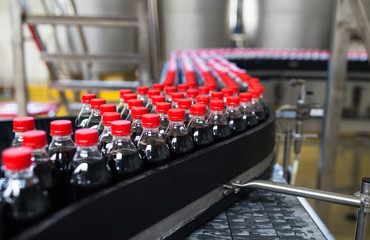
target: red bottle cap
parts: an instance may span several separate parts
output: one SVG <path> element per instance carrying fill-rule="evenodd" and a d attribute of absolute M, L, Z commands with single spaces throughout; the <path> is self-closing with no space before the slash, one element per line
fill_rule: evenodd
<path fill-rule="evenodd" d="M 23 135 L 23 139 L 22 146 L 27 147 L 29 147 L 33 149 L 37 149 L 45 147 L 47 144 L 47 139 L 46 132 L 42 130 L 32 130 L 34 131 L 29 131 L 24 133 Z"/>
<path fill-rule="evenodd" d="M 205 86 L 202 86 L 198 87 L 199 94 L 204 95 L 209 95 L 210 90 L 209 87 Z"/>
<path fill-rule="evenodd" d="M 126 136 L 131 134 L 131 122 L 126 120 L 118 120 L 113 122 L 112 121 L 111 126 L 112 134 L 118 136 Z"/>
<path fill-rule="evenodd" d="M 72 134 L 72 122 L 68 120 L 55 120 L 50 123 L 50 131 L 51 135 L 59 136 L 70 135 Z"/>
<path fill-rule="evenodd" d="M 123 99 L 124 97 L 124 95 L 128 94 L 132 94 L 132 90 L 128 89 L 122 89 L 124 90 L 120 90 L 120 98 Z"/>
<path fill-rule="evenodd" d="M 250 93 L 253 99 L 254 98 L 258 98 L 259 96 L 259 91 L 256 89 L 252 89 L 248 90 L 248 93 Z"/>
<path fill-rule="evenodd" d="M 156 106 L 156 112 L 159 113 L 168 113 L 168 110 L 171 109 L 171 103 L 165 102 L 159 102 L 161 103 L 157 103 Z"/>
<path fill-rule="evenodd" d="M 228 88 L 232 89 L 234 94 L 238 94 L 239 92 L 239 88 L 236 84 L 235 86 L 231 86 Z"/>
<path fill-rule="evenodd" d="M 134 94 L 125 94 L 123 98 L 124 102 L 126 103 L 130 100 L 135 99 L 137 99 L 137 96 Z"/>
<path fill-rule="evenodd" d="M 94 109 L 99 109 L 101 105 L 106 103 L 106 100 L 104 99 L 94 98 L 96 99 L 92 99 L 91 102 L 91 108 Z"/>
<path fill-rule="evenodd" d="M 116 105 L 114 104 L 104 104 L 100 105 L 100 115 L 102 115 L 107 112 L 116 112 Z"/>
<path fill-rule="evenodd" d="M 165 102 L 165 96 L 153 96 L 152 99 L 152 105 L 155 105 L 160 102 Z"/>
<path fill-rule="evenodd" d="M 132 99 L 128 101 L 128 107 L 131 111 L 132 107 L 142 107 L 143 105 L 143 100 L 139 99 Z"/>
<path fill-rule="evenodd" d="M 137 87 L 137 93 L 140 95 L 144 95 L 148 94 L 149 87 L 145 86 L 141 86 Z"/>
<path fill-rule="evenodd" d="M 233 90 L 230 88 L 224 88 L 220 90 L 222 91 L 220 92 L 222 92 L 224 97 L 234 96 L 233 95 Z"/>
<path fill-rule="evenodd" d="M 84 146 L 94 145 L 98 143 L 98 131 L 94 129 L 87 128 L 83 128 L 75 131 L 75 141 L 77 145 Z"/>
<path fill-rule="evenodd" d="M 33 117 L 17 117 L 13 119 L 13 130 L 16 132 L 23 132 L 33 130 L 35 129 L 35 122 Z"/>
<path fill-rule="evenodd" d="M 190 89 L 195 89 L 196 87 L 196 82 L 189 82 L 187 83 Z"/>
<path fill-rule="evenodd" d="M 171 93 L 173 93 L 177 91 L 176 87 L 172 86 L 169 86 L 165 87 L 165 94 L 167 95 L 171 95 Z"/>
<path fill-rule="evenodd" d="M 186 92 L 189 88 L 190 87 L 186 84 L 178 84 L 178 91 L 181 92 Z"/>
<path fill-rule="evenodd" d="M 157 90 L 161 92 L 162 90 L 163 92 L 164 86 L 161 84 L 153 84 L 152 87 L 153 90 Z"/>
<path fill-rule="evenodd" d="M 221 92 L 211 92 L 211 101 L 214 100 L 223 100 L 223 93 Z"/>
<path fill-rule="evenodd" d="M 231 97 L 227 97 L 226 101 L 226 105 L 229 106 L 238 106 L 240 105 L 240 101 L 239 97 L 233 96 L 229 96 Z"/>
<path fill-rule="evenodd" d="M 185 119 L 185 110 L 183 109 L 170 109 L 168 112 L 168 119 L 174 121 L 181 121 Z"/>
<path fill-rule="evenodd" d="M 5 149 L 2 153 L 2 163 L 6 170 L 17 171 L 22 170 L 31 166 L 32 162 L 31 158 L 32 156 L 32 149 L 28 147 L 12 147 L 14 148 L 9 148 Z"/>
<path fill-rule="evenodd" d="M 197 96 L 196 99 L 196 103 L 202 104 L 209 105 L 210 100 L 209 96 Z"/>
<path fill-rule="evenodd" d="M 104 113 L 102 118 L 103 124 L 103 125 L 107 126 L 111 125 L 112 122 L 118 120 L 122 119 L 121 118 L 120 113 L 116 112 L 107 112 L 105 113 Z"/>
<path fill-rule="evenodd" d="M 148 112 L 148 108 L 146 107 L 133 107 L 131 111 L 131 114 L 132 118 L 139 119 L 141 119 L 143 114 L 147 114 Z"/>
<path fill-rule="evenodd" d="M 224 101 L 222 100 L 211 100 L 210 103 L 210 109 L 214 111 L 218 111 L 226 109 L 225 108 Z"/>
<path fill-rule="evenodd" d="M 178 108 L 185 109 L 190 109 L 192 102 L 192 100 L 190 99 L 179 99 L 178 102 Z"/>
<path fill-rule="evenodd" d="M 199 93 L 198 90 L 194 89 L 190 89 L 186 91 L 187 97 L 190 98 L 195 98 L 197 97 Z"/>
<path fill-rule="evenodd" d="M 148 98 L 152 98 L 154 96 L 159 96 L 160 95 L 160 91 L 156 90 L 148 90 Z"/>
<path fill-rule="evenodd" d="M 142 115 L 142 125 L 145 127 L 159 127 L 160 123 L 160 116 L 157 114 L 146 114 Z"/>
<path fill-rule="evenodd" d="M 205 115 L 206 113 L 206 105 L 202 104 L 195 104 L 191 105 L 190 111 L 191 115 Z"/>
<path fill-rule="evenodd" d="M 259 83 L 259 78 L 251 78 L 250 77 L 249 82 L 254 83 Z"/>
<path fill-rule="evenodd" d="M 258 93 L 263 95 L 264 93 L 264 87 L 263 86 L 258 86 L 256 89 L 260 92 Z"/>
<path fill-rule="evenodd" d="M 217 88 L 217 84 L 215 83 L 209 83 L 208 82 L 207 87 L 209 87 L 210 91 L 216 91 Z"/>
<path fill-rule="evenodd" d="M 171 100 L 174 101 L 178 101 L 179 99 L 183 99 L 185 98 L 184 93 L 180 92 L 174 92 L 176 93 L 172 93 L 171 96 Z"/>
<path fill-rule="evenodd" d="M 82 103 L 84 103 L 89 104 L 91 100 L 96 98 L 96 94 L 83 94 L 82 97 Z"/>
<path fill-rule="evenodd" d="M 252 97 L 251 93 L 240 93 L 239 96 L 241 102 L 250 102 Z"/>

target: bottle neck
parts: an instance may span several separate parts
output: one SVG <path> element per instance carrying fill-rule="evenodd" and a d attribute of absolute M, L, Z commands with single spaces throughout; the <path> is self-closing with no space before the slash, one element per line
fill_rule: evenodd
<path fill-rule="evenodd" d="M 57 135 L 59 136 L 55 135 L 52 135 L 52 141 L 64 141 L 73 139 L 71 137 L 71 135 Z"/>
<path fill-rule="evenodd" d="M 254 103 L 258 103 L 259 102 L 259 98 L 252 98 L 252 101 L 250 102 Z"/>
<path fill-rule="evenodd" d="M 223 115 L 224 114 L 224 110 L 211 110 L 211 114 L 214 115 Z"/>
<path fill-rule="evenodd" d="M 4 169 L 5 176 L 8 180 L 25 179 L 33 177 L 34 175 L 32 167 L 30 165 L 30 167 L 20 170 L 15 171 L 11 170 Z"/>
<path fill-rule="evenodd" d="M 91 110 L 91 105 L 88 103 L 84 103 L 82 109 L 85 110 L 89 110 L 87 111 Z"/>
<path fill-rule="evenodd" d="M 97 142 L 96 144 L 86 145 L 77 145 L 77 151 L 80 151 L 85 149 L 89 149 L 98 151 L 98 147 Z"/>
<path fill-rule="evenodd" d="M 111 125 L 102 125 L 104 126 L 104 130 L 103 131 L 107 133 L 111 133 Z"/>
<path fill-rule="evenodd" d="M 191 119 L 194 120 L 205 120 L 205 115 L 192 115 Z"/>
<path fill-rule="evenodd" d="M 143 133 L 159 133 L 159 126 L 157 127 L 143 127 Z"/>
<path fill-rule="evenodd" d="M 240 106 L 241 105 L 237 105 L 235 106 L 227 106 L 226 111 L 234 111 L 239 110 Z"/>
<path fill-rule="evenodd" d="M 175 120 L 177 121 L 173 120 L 169 120 L 169 125 L 171 126 L 175 126 L 173 127 L 178 126 L 184 125 L 184 120 L 179 121 Z"/>
<path fill-rule="evenodd" d="M 133 124 L 138 125 L 140 124 L 141 126 L 142 120 L 141 118 L 133 118 L 132 121 L 132 125 L 135 125 Z"/>
<path fill-rule="evenodd" d="M 251 106 L 251 102 L 241 102 L 241 107 L 250 107 Z"/>
<path fill-rule="evenodd" d="M 32 154 L 35 156 L 39 156 L 47 153 L 46 148 L 46 146 L 43 146 L 45 147 L 34 149 L 32 150 Z"/>
<path fill-rule="evenodd" d="M 100 115 L 100 110 L 98 109 L 92 109 L 92 114 L 98 116 Z"/>
<path fill-rule="evenodd" d="M 126 142 L 130 141 L 131 143 L 131 140 L 130 135 L 121 136 L 117 135 L 113 135 L 113 141 L 118 142 Z"/>
<path fill-rule="evenodd" d="M 161 119 L 162 118 L 168 118 L 168 114 L 166 113 L 159 113 Z"/>

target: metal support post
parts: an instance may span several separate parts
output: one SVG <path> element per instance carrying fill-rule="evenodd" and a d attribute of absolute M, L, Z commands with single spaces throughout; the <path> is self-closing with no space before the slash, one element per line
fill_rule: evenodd
<path fill-rule="evenodd" d="M 289 127 L 287 127 L 285 131 L 284 147 L 283 166 L 283 176 L 286 181 L 289 182 L 289 173 L 288 169 L 290 162 L 291 144 L 292 133 L 292 129 Z"/>
<path fill-rule="evenodd" d="M 332 44 L 331 54 L 329 64 L 329 76 L 327 84 L 327 91 L 325 104 L 326 114 L 324 119 L 323 132 L 318 170 L 318 189 L 329 190 L 329 191 L 333 189 L 334 179 L 334 173 L 336 158 L 336 149 L 338 144 L 338 140 L 342 111 L 342 104 L 344 100 L 344 93 L 347 68 L 347 57 L 350 35 L 350 30 L 348 25 L 349 11 L 347 3 L 345 0 L 337 0 L 335 23 Z M 329 215 L 330 209 L 320 203 L 317 203 L 318 212 L 323 219 L 327 219 Z"/>
<path fill-rule="evenodd" d="M 362 183 L 360 192 L 361 194 L 361 199 L 360 208 L 358 209 L 358 213 L 357 217 L 355 235 L 355 240 L 366 240 L 369 225 L 370 209 L 370 178 L 367 178 L 367 177 L 362 179 Z"/>
<path fill-rule="evenodd" d="M 23 31 L 22 12 L 21 5 L 19 0 L 9 0 L 10 10 L 11 10 L 12 32 L 14 67 L 13 74 L 15 90 L 15 96 L 18 107 L 18 116 L 27 116 L 27 109 L 28 95 L 26 78 L 25 73 L 24 53 L 23 36 Z"/>
<path fill-rule="evenodd" d="M 151 58 L 153 65 L 152 63 L 153 69 L 153 78 L 157 80 L 158 79 L 159 81 L 160 75 L 160 68 L 161 70 L 160 62 L 161 58 L 162 60 L 161 51 L 160 37 L 159 30 L 159 25 L 158 8 L 158 4 L 157 0 L 148 0 L 148 12 L 149 30 L 150 36 L 149 38 L 150 42 L 151 54 L 152 58 Z"/>

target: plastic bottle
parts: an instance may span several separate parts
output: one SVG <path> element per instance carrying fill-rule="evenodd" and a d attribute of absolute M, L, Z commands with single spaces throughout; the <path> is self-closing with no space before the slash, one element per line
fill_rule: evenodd
<path fill-rule="evenodd" d="M 192 104 L 195 104 L 196 102 L 196 98 L 199 94 L 198 90 L 194 89 L 189 89 L 188 91 L 187 89 L 186 96 L 187 94 L 187 99 L 191 99 L 192 100 Z"/>
<path fill-rule="evenodd" d="M 178 86 L 178 92 L 185 94 L 183 95 L 186 96 L 186 92 L 189 88 L 189 85 L 185 84 L 178 84 L 177 88 Z"/>
<path fill-rule="evenodd" d="M 143 107 L 143 101 L 139 99 L 131 99 L 133 100 L 129 100 L 128 105 L 129 112 L 125 120 L 127 120 L 131 122 L 132 120 L 131 115 L 131 111 L 133 107 Z"/>
<path fill-rule="evenodd" d="M 158 90 L 159 91 L 161 96 L 164 96 L 164 91 L 163 93 L 164 89 L 164 86 L 161 84 L 153 84 L 152 87 L 153 90 Z"/>
<path fill-rule="evenodd" d="M 152 97 L 155 96 L 160 96 L 160 91 L 156 90 L 149 90 L 148 93 L 148 102 L 146 106 L 144 106 L 148 108 L 148 112 L 151 112 L 152 108 Z"/>
<path fill-rule="evenodd" d="M 111 148 L 107 154 L 107 162 L 112 172 L 114 182 L 117 182 L 132 176 L 142 171 L 143 167 L 143 162 L 139 155 L 134 143 L 132 142 L 130 137 L 131 131 L 131 122 L 123 120 L 119 120 L 111 123 L 113 139 Z M 135 107 L 134 109 L 139 107 Z"/>
<path fill-rule="evenodd" d="M 184 93 L 180 92 L 174 92 L 176 93 L 172 93 L 171 96 L 172 104 L 172 108 L 177 108 L 178 106 L 178 100 L 180 99 L 184 99 L 185 97 Z"/>
<path fill-rule="evenodd" d="M 143 101 L 143 102 L 142 106 L 146 106 L 148 103 L 148 93 L 149 87 L 145 86 L 141 86 L 137 87 L 137 95 L 138 93 L 137 99 L 139 99 Z"/>
<path fill-rule="evenodd" d="M 25 147 L 15 147 L 13 148 L 8 148 L 2 152 L 2 161 L 6 179 L 6 188 L 3 193 L 3 215 L 7 220 L 5 229 L 9 238 L 13 235 L 34 224 L 45 216 L 46 216 L 50 208 L 50 202 L 48 192 L 43 190 L 37 177 L 32 169 L 32 149 Z"/>
<path fill-rule="evenodd" d="M 185 126 L 188 126 L 188 124 L 190 121 L 191 120 L 190 109 L 192 103 L 191 99 L 181 99 L 179 100 L 178 101 L 178 108 L 186 110 L 185 111 L 185 118 L 184 122 Z"/>
<path fill-rule="evenodd" d="M 156 104 L 160 102 L 165 102 L 165 96 L 153 96 L 152 99 L 152 109 L 150 113 L 154 114 L 158 113 L 156 111 Z"/>
<path fill-rule="evenodd" d="M 102 116 L 105 114 L 103 113 L 112 112 L 116 112 L 116 105 L 112 104 L 102 104 L 100 107 L 100 115 Z M 99 136 L 101 135 L 104 129 L 103 123 L 103 119 L 101 119 L 101 121 L 99 123 L 98 128 L 98 132 Z"/>
<path fill-rule="evenodd" d="M 157 114 L 144 114 L 142 117 L 143 132 L 140 138 L 138 145 L 138 151 L 140 156 L 144 163 L 144 168 L 149 169 L 158 166 L 167 162 L 170 158 L 170 150 L 161 134 L 159 132 L 160 120 L 160 116 Z"/>
<path fill-rule="evenodd" d="M 164 135 L 169 123 L 168 118 L 168 110 L 171 109 L 171 104 L 167 102 L 156 103 L 156 111 L 160 116 L 160 125 L 159 130 L 160 134 L 164 137 L 166 135 Z"/>
<path fill-rule="evenodd" d="M 177 91 L 176 87 L 172 86 L 169 86 L 165 87 L 165 92 L 166 102 L 170 102 L 170 103 L 172 102 L 171 95 L 173 93 Z"/>
<path fill-rule="evenodd" d="M 237 134 L 242 132 L 246 130 L 247 128 L 247 123 L 243 120 L 242 115 L 240 111 L 240 101 L 239 97 L 231 96 L 227 97 L 226 104 L 226 110 L 225 115 L 228 122 L 228 125 L 234 134 Z"/>
<path fill-rule="evenodd" d="M 226 104 L 226 101 L 227 97 L 232 96 L 233 96 L 233 90 L 229 88 L 223 88 L 224 89 L 221 89 L 222 94 L 223 92 L 223 99 Z"/>
<path fill-rule="evenodd" d="M 194 148 L 194 144 L 192 139 L 187 130 L 186 126 L 184 125 L 185 113 L 185 109 L 170 109 L 168 113 L 169 123 L 168 127 L 165 133 L 165 140 L 169 147 L 172 153 L 172 158 L 175 158 L 181 155 L 191 152 Z"/>
<path fill-rule="evenodd" d="M 132 94 L 132 90 L 128 89 L 122 89 L 124 90 L 120 90 L 120 103 L 119 103 L 117 112 L 122 113 L 122 111 L 124 108 L 124 95 L 127 94 Z"/>
<path fill-rule="evenodd" d="M 211 102 L 213 100 L 224 100 L 223 98 L 223 94 L 222 92 L 218 92 L 214 91 L 215 92 L 211 92 L 211 100 L 210 98 Z"/>
<path fill-rule="evenodd" d="M 75 127 L 78 128 L 82 128 L 86 127 L 86 124 L 91 114 L 91 106 L 90 104 L 91 100 L 96 98 L 96 94 L 83 94 L 82 97 L 82 101 L 83 105 L 81 110 L 78 116 L 75 121 Z"/>
<path fill-rule="evenodd" d="M 91 102 L 91 107 L 92 111 L 86 125 L 87 128 L 97 129 L 100 122 L 101 121 L 100 108 L 101 105 L 106 103 L 106 100 L 104 99 L 100 99 L 96 98 L 98 99 L 92 99 Z"/>
<path fill-rule="evenodd" d="M 124 120 L 126 119 L 129 113 L 128 105 L 128 101 L 133 99 L 137 99 L 137 96 L 134 94 L 125 94 L 124 97 L 124 107 L 121 113 L 121 119 Z"/>
<path fill-rule="evenodd" d="M 265 99 L 263 95 L 264 93 L 264 87 L 261 85 L 257 87 L 257 90 L 259 90 L 259 101 L 262 106 L 266 116 L 266 119 L 269 115 L 269 109 L 268 104 L 266 98 Z"/>
<path fill-rule="evenodd" d="M 33 117 L 17 117 L 13 119 L 13 130 L 15 134 L 15 136 L 11 144 L 11 147 L 22 146 L 23 136 L 24 133 L 35 129 L 35 121 Z"/>
<path fill-rule="evenodd" d="M 247 123 L 247 128 L 249 129 L 255 127 L 257 124 L 258 126 L 258 120 L 255 114 L 251 105 L 251 94 L 249 93 L 240 93 L 239 96 L 241 104 L 240 108 L 240 112 L 241 110 L 243 120 Z"/>
<path fill-rule="evenodd" d="M 97 148 L 98 140 L 98 132 L 94 129 L 88 129 L 80 129 L 75 132 L 75 138 L 77 146 L 77 151 L 70 165 L 67 181 L 69 188 L 68 197 L 69 201 L 73 202 L 83 198 L 96 192 L 109 185 L 111 181 L 111 174 L 110 170 L 103 159 Z"/>
<path fill-rule="evenodd" d="M 198 88 L 199 96 L 210 96 L 210 91 L 209 87 L 205 86 L 201 86 L 199 87 Z"/>
<path fill-rule="evenodd" d="M 208 119 L 210 115 L 211 111 L 210 113 L 209 103 L 210 105 L 210 100 L 209 96 L 203 95 L 199 96 L 197 96 L 196 99 L 196 103 L 198 104 L 202 104 L 206 105 L 206 119 Z"/>
<path fill-rule="evenodd" d="M 131 140 L 137 145 L 143 130 L 142 123 L 142 115 L 146 114 L 148 113 L 148 109 L 145 107 L 134 107 L 131 112 L 132 114 L 131 134 Z"/>
<path fill-rule="evenodd" d="M 111 124 L 113 121 L 120 120 L 120 114 L 117 112 L 106 112 L 108 113 L 104 113 L 102 118 L 103 122 L 104 129 L 102 134 L 100 135 L 99 140 L 98 149 L 104 158 L 106 155 L 106 154 L 111 147 L 112 139 L 113 139 L 111 129 Z"/>
<path fill-rule="evenodd" d="M 254 112 L 259 123 L 263 122 L 266 118 L 266 116 L 262 106 L 259 101 L 259 91 L 256 89 L 251 89 L 247 92 L 250 93 L 251 93 L 251 98 L 252 96 L 251 103 L 251 104 L 253 111 Z"/>
<path fill-rule="evenodd" d="M 191 115 L 191 119 L 188 125 L 188 131 L 192 138 L 196 147 L 198 148 L 207 146 L 213 143 L 214 139 L 212 132 L 210 128 L 208 128 L 205 117 L 206 111 L 206 106 L 202 104 L 193 104 L 190 109 Z"/>
<path fill-rule="evenodd" d="M 212 131 L 214 137 L 216 141 L 219 140 L 223 140 L 228 138 L 232 136 L 232 132 L 229 126 L 228 127 L 228 122 L 225 116 L 224 109 L 225 109 L 225 105 L 223 100 L 212 100 L 210 103 L 211 114 L 207 121 L 207 124 Z"/>

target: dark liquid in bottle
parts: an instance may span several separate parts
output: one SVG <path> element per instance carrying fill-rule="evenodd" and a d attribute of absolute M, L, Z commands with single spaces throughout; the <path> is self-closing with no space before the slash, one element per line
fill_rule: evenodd
<path fill-rule="evenodd" d="M 122 112 L 121 113 L 121 118 L 122 120 L 126 120 L 126 119 L 129 114 L 130 113 L 128 108 L 124 108 Z"/>
<path fill-rule="evenodd" d="M 198 147 L 202 147 L 212 144 L 214 139 L 213 136 L 211 129 L 206 126 L 189 126 L 188 131 L 189 133 L 192 137 L 194 144 Z"/>
<path fill-rule="evenodd" d="M 236 134 L 245 131 L 247 129 L 247 125 L 245 121 L 243 121 L 242 117 L 227 117 L 228 123 L 229 128 L 232 130 L 233 134 Z"/>
<path fill-rule="evenodd" d="M 192 151 L 194 147 L 194 145 L 193 141 L 191 137 L 188 133 L 176 133 L 169 131 L 166 136 L 166 142 L 168 145 L 173 154 L 173 158 L 179 157 L 180 156 L 186 153 L 188 153 Z"/>
<path fill-rule="evenodd" d="M 107 158 L 107 162 L 112 172 L 114 182 L 118 182 L 122 180 L 126 179 L 132 176 L 141 172 L 143 167 L 143 162 L 139 155 L 136 151 L 132 150 L 124 150 L 118 151 L 113 150 L 108 154 Z"/>
<path fill-rule="evenodd" d="M 138 152 L 141 159 L 143 160 L 144 164 L 144 168 L 147 169 L 153 168 L 165 163 L 169 160 L 170 156 L 170 152 L 168 147 L 164 141 L 154 140 L 150 140 L 145 144 L 141 142 L 138 145 Z"/>
<path fill-rule="evenodd" d="M 243 117 L 243 119 L 247 124 L 247 129 L 250 129 L 256 126 L 257 124 L 258 126 L 258 121 L 255 115 L 243 115 L 242 119 Z"/>
<path fill-rule="evenodd" d="M 264 105 L 263 107 L 263 111 L 264 111 L 266 117 L 269 116 L 269 109 L 268 105 Z"/>
<path fill-rule="evenodd" d="M 86 127 L 86 124 L 89 117 L 91 113 L 87 112 L 85 113 L 81 113 L 83 114 L 79 115 L 75 121 L 75 124 L 76 128 L 81 128 Z"/>
<path fill-rule="evenodd" d="M 102 158 L 89 158 L 91 159 L 76 160 L 71 162 L 70 166 L 69 175 L 69 179 L 68 183 L 69 185 L 68 194 L 68 198 L 70 202 L 74 202 L 78 200 L 82 199 L 94 193 L 95 193 L 109 185 L 111 180 L 111 175 L 110 171 L 106 165 Z"/>
<path fill-rule="evenodd" d="M 121 113 L 124 108 L 124 107 L 123 103 L 122 105 L 119 105 L 117 112 L 120 113 Z"/>
<path fill-rule="evenodd" d="M 137 145 L 140 139 L 141 134 L 143 130 L 143 128 L 142 127 L 134 126 L 132 127 L 131 136 L 131 140 L 135 143 L 133 144 Z"/>
<path fill-rule="evenodd" d="M 213 135 L 216 141 L 217 140 L 222 140 L 228 138 L 232 136 L 232 132 L 230 128 L 227 124 L 222 124 L 224 125 L 218 124 L 220 125 L 211 125 L 209 126 L 212 131 Z"/>
<path fill-rule="evenodd" d="M 98 145 L 98 149 L 104 158 L 110 149 L 111 149 L 112 145 L 112 136 L 110 135 L 111 136 L 107 136 L 101 139 Z"/>
<path fill-rule="evenodd" d="M 101 120 L 101 117 L 99 116 L 92 116 L 87 123 L 87 127 L 86 125 L 87 128 L 92 128 L 92 127 L 96 129 L 97 129 L 99 124 Z"/>
<path fill-rule="evenodd" d="M 257 111 L 255 112 L 256 116 L 256 117 L 259 123 L 264 121 L 266 118 L 266 116 L 264 112 L 262 111 Z"/>
<path fill-rule="evenodd" d="M 159 133 L 163 136 L 165 136 L 165 132 L 169 124 L 168 118 L 162 117 L 161 116 L 160 122 Z"/>

